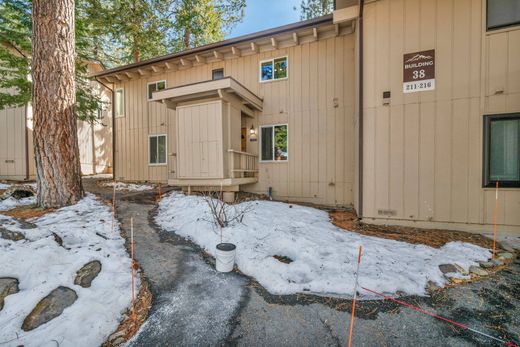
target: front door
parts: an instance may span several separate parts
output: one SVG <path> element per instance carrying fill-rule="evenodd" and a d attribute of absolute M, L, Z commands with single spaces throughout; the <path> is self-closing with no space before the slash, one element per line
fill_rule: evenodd
<path fill-rule="evenodd" d="M 241 129 L 241 151 L 243 152 L 247 152 L 247 128 L 243 127 Z"/>

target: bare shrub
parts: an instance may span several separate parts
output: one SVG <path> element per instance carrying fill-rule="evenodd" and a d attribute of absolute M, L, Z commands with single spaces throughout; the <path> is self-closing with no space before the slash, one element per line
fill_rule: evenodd
<path fill-rule="evenodd" d="M 223 193 L 222 190 L 219 192 L 211 192 L 209 191 L 202 193 L 202 195 L 210 210 L 211 218 L 208 222 L 219 228 L 221 241 L 222 243 L 222 229 L 237 223 L 242 223 L 245 214 L 252 210 L 252 204 L 237 204 L 236 198 L 234 204 L 228 204 L 224 202 L 222 198 Z"/>

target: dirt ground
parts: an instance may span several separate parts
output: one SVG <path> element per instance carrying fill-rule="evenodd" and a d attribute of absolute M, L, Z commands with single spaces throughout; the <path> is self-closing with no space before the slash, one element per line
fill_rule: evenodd
<path fill-rule="evenodd" d="M 2 214 L 15 218 L 20 219 L 26 220 L 32 218 L 40 217 L 46 214 L 54 211 L 54 209 L 43 209 L 39 207 L 32 205 L 26 205 L 22 206 L 19 206 L 7 211 L 2 211 Z"/>
<path fill-rule="evenodd" d="M 402 227 L 382 225 L 377 225 L 360 223 L 355 213 L 351 211 L 331 211 L 330 216 L 333 224 L 343 229 L 356 232 L 365 235 L 389 239 L 406 242 L 414 244 L 424 244 L 432 247 L 439 248 L 445 244 L 452 241 L 460 241 L 470 243 L 487 248 L 492 248 L 492 240 L 479 234 L 458 231 L 435 229 L 428 229 L 408 227 Z"/>

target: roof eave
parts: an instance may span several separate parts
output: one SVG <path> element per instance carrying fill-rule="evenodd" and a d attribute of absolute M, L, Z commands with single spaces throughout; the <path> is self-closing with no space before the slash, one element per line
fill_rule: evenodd
<path fill-rule="evenodd" d="M 332 25 L 333 16 L 330 14 L 325 16 L 290 24 L 245 35 L 197 47 L 187 50 L 154 58 L 114 68 L 102 71 L 91 75 L 91 77 L 101 77 L 119 72 L 165 61 L 211 50 L 223 47 L 234 45 L 241 43 L 284 33 L 292 31 L 306 28 L 330 22 Z"/>

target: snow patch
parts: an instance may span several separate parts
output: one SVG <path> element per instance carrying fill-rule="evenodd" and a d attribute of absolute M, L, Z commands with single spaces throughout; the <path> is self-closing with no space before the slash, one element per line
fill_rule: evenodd
<path fill-rule="evenodd" d="M 112 232 L 110 209 L 90 194 L 76 204 L 32 220 L 38 227 L 34 229 L 24 229 L 12 218 L 0 215 L 0 225 L 6 229 L 23 233 L 27 240 L 14 242 L 0 238 L 0 277 L 13 277 L 18 279 L 20 291 L 5 298 L 5 305 L 0 314 L 0 344 L 8 346 L 24 345 L 29 346 L 54 345 L 67 346 L 94 346 L 102 344 L 105 340 L 117 327 L 121 319 L 121 313 L 131 304 L 131 279 L 130 275 L 131 261 L 124 246 L 124 240 L 119 234 L 119 228 L 117 224 Z M 77 301 L 56 318 L 29 332 L 21 330 L 22 322 L 40 300 L 59 286 L 65 286 L 75 290 L 78 296 Z M 98 276 L 94 279 L 90 288 L 83 288 L 73 283 L 76 273 L 86 262 L 97 260 L 102 263 L 102 269 Z M 63 239 L 63 247 L 59 246 L 51 233 L 55 233 Z"/>
<path fill-rule="evenodd" d="M 154 186 L 150 185 L 140 184 L 134 184 L 130 183 L 118 182 L 111 181 L 109 182 L 105 182 L 101 184 L 106 187 L 112 187 L 112 189 L 115 185 L 115 189 L 119 191 L 145 191 L 149 190 L 154 189 Z"/>
<path fill-rule="evenodd" d="M 239 204 L 238 208 L 245 208 L 244 204 L 253 204 L 252 210 L 245 215 L 243 222 L 229 226 L 223 230 L 223 241 L 237 244 L 236 262 L 241 271 L 255 278 L 272 294 L 314 293 L 320 295 L 352 297 L 357 258 L 358 246 L 363 245 L 363 251 L 359 279 L 360 285 L 384 293 L 393 294 L 399 291 L 411 295 L 427 295 L 426 287 L 429 280 L 440 286 L 444 286 L 446 280 L 439 268 L 439 264 L 457 264 L 466 270 L 471 266 L 488 259 L 491 254 L 489 250 L 469 243 L 451 242 L 438 249 L 423 245 L 417 245 L 391 240 L 361 235 L 338 228 L 331 223 L 327 212 L 313 208 L 270 201 L 258 201 Z M 200 196 L 188 196 L 174 192 L 164 197 L 160 203 L 156 221 L 162 228 L 192 240 L 213 255 L 220 240 L 220 233 L 209 221 L 212 217 L 206 201 Z M 287 256 L 293 260 L 291 264 L 280 263 L 273 255 Z M 364 299 L 374 299 L 373 295 L 362 293 Z"/>
<path fill-rule="evenodd" d="M 31 205 L 36 203 L 36 199 L 35 196 L 31 196 L 33 197 L 29 197 L 20 199 L 16 199 L 12 197 L 2 200 L 0 200 L 0 211 L 6 211 L 14 208 L 20 206 L 27 205 Z"/>
<path fill-rule="evenodd" d="M 31 205 L 36 203 L 36 196 L 31 196 L 33 197 L 29 197 L 20 199 L 16 199 L 12 197 L 8 197 L 7 199 L 1 200 L 0 201 L 0 211 L 6 211 L 14 208 L 20 206 L 27 205 Z M 9 184 L 0 183 L 0 189 L 5 190 L 9 189 L 9 188 L 13 185 Z M 30 186 L 36 189 L 36 185 L 35 183 L 32 183 L 28 184 L 24 184 Z"/>

